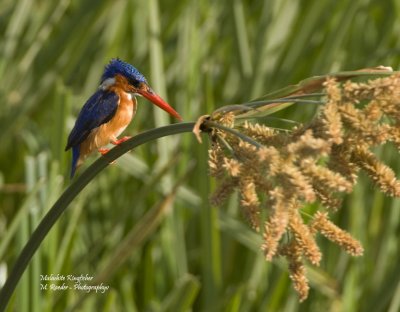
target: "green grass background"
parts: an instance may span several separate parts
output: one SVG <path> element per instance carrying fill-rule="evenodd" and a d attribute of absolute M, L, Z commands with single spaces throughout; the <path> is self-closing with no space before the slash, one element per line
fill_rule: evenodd
<path fill-rule="evenodd" d="M 69 182 L 68 176 L 70 155 L 63 151 L 67 136 L 82 105 L 96 88 L 104 66 L 110 58 L 118 56 L 136 66 L 147 78 L 153 89 L 168 101 L 188 122 L 223 105 L 243 102 L 314 75 L 379 65 L 400 67 L 400 1 L 365 0 L 359 1 L 335 0 L 216 1 L 174 0 L 123 1 L 63 0 L 57 1 L 1 0 L 0 9 L 0 280 L 9 271 L 32 231 Z M 100 174 L 74 201 L 45 239 L 19 284 L 9 306 L 10 311 L 213 311 L 400 311 L 400 202 L 386 197 L 374 190 L 366 176 L 362 176 L 353 194 L 346 198 L 342 209 L 332 217 L 335 222 L 361 240 L 365 248 L 365 256 L 355 259 L 346 255 L 336 246 L 322 239 L 318 242 L 324 254 L 321 267 L 308 269 L 311 288 L 309 299 L 300 305 L 289 281 L 286 265 L 282 260 L 266 263 L 259 249 L 261 239 L 243 221 L 236 196 L 222 209 L 209 206 L 208 197 L 214 185 L 207 172 L 207 143 L 199 145 L 191 133 L 159 140 L 130 152 Z M 76 291 L 40 291 L 40 274 L 89 275 L 111 287 L 105 294 Z M 172 122 L 166 113 L 139 98 L 138 114 L 125 133 L 132 134 Z M 279 116 L 300 121 L 308 121 L 315 111 L 312 107 L 298 106 L 279 112 Z M 397 152 L 390 145 L 376 151 L 398 173 L 400 168 Z"/>

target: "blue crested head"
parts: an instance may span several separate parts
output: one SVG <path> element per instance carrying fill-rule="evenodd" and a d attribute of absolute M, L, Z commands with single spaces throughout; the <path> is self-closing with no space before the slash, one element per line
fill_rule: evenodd
<path fill-rule="evenodd" d="M 146 78 L 132 65 L 123 61 L 118 58 L 113 58 L 110 62 L 105 68 L 100 82 L 104 82 L 106 79 L 115 77 L 115 75 L 119 74 L 127 78 L 129 82 L 133 84 L 137 84 L 143 82 L 147 84 Z"/>

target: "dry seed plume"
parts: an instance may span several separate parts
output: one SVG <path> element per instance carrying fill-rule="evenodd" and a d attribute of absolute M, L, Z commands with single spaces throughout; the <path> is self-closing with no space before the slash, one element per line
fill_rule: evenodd
<path fill-rule="evenodd" d="M 301 301 L 307 298 L 309 289 L 304 262 L 308 261 L 314 265 L 319 265 L 322 255 L 316 242 L 316 236 L 321 235 L 338 245 L 352 256 L 359 256 L 363 254 L 361 243 L 329 220 L 328 213 L 333 213 L 340 207 L 342 194 L 352 192 L 360 170 L 365 171 L 377 188 L 389 196 L 400 196 L 400 182 L 391 169 L 375 156 L 372 149 L 387 142 L 392 142 L 395 146 L 400 147 L 400 74 L 389 76 L 360 83 L 349 81 L 340 82 L 330 77 L 323 83 L 324 103 L 315 118 L 308 124 L 302 125 L 285 132 L 275 130 L 261 124 L 246 122 L 236 122 L 234 110 L 209 116 L 201 120 L 196 129 L 207 128 L 212 142 L 209 154 L 210 173 L 217 181 L 218 185 L 211 199 L 213 204 L 220 205 L 236 190 L 240 196 L 240 203 L 244 215 L 254 229 L 262 233 L 264 241 L 261 247 L 266 259 L 270 262 L 274 257 L 283 256 L 288 260 L 290 276 Z M 320 210 L 310 217 L 303 216 L 302 209 L 306 203 L 320 202 Z M 207 121 L 212 121 L 214 126 L 207 125 Z"/>

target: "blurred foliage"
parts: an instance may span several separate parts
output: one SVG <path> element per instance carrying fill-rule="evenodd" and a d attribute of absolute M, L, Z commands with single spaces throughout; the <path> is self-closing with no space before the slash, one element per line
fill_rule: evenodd
<path fill-rule="evenodd" d="M 224 105 L 244 102 L 314 75 L 381 65 L 399 67 L 400 1 L 378 0 L 348 1 L 344 0 L 308 1 L 285 0 L 265 1 L 193 1 L 152 0 L 111 1 L 63 0 L 57 1 L 3 0 L 0 5 L 0 171 L 0 280 L 4 280 L 5 270 L 9 270 L 32 230 L 69 182 L 68 175 L 70 156 L 63 151 L 68 133 L 80 108 L 97 86 L 104 66 L 110 58 L 118 56 L 136 66 L 148 79 L 154 90 L 167 100 L 188 121 Z M 9 307 L 18 311 L 61 311 L 75 307 L 83 311 L 185 311 L 189 310 L 220 311 L 398 311 L 400 307 L 400 269 L 399 265 L 400 202 L 383 196 L 362 177 L 354 193 L 346 199 L 343 207 L 333 218 L 339 226 L 346 229 L 363 243 L 365 255 L 358 259 L 351 259 L 336 247 L 324 241 L 319 242 L 324 254 L 320 269 L 308 269 L 312 288 L 309 299 L 301 305 L 291 287 L 286 269 L 280 262 L 266 263 L 258 247 L 261 238 L 244 223 L 237 206 L 237 198 L 233 197 L 223 211 L 209 206 L 208 197 L 213 186 L 208 177 L 206 144 L 199 145 L 190 134 L 163 139 L 131 152 L 99 175 L 73 203 L 43 243 L 20 283 Z M 40 274 L 107 276 L 104 282 L 111 287 L 105 294 L 85 293 L 78 291 L 40 291 Z M 171 122 L 166 113 L 139 99 L 139 111 L 133 123 L 125 132 L 131 134 Z M 172 196 L 174 183 L 183 177 L 188 169 L 192 171 L 163 212 L 159 225 L 131 245 L 122 245 L 137 226 L 154 226 L 145 213 L 159 206 Z M 310 120 L 316 108 L 302 105 L 294 105 L 275 116 L 300 121 Z M 400 165 L 391 145 L 379 150 L 388 164 L 398 172 Z M 123 248 L 129 255 L 108 273 L 115 251 Z"/>

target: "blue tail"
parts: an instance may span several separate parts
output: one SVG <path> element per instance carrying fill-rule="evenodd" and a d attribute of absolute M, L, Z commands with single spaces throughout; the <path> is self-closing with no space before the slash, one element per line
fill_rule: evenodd
<path fill-rule="evenodd" d="M 72 147 L 72 161 L 70 177 L 72 179 L 75 173 L 77 165 L 77 162 L 79 158 L 80 154 L 80 146 L 78 145 Z"/>

